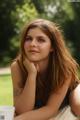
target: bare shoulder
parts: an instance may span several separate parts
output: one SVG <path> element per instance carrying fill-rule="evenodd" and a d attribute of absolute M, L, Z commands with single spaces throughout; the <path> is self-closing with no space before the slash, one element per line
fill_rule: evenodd
<path fill-rule="evenodd" d="M 80 98 L 80 83 L 72 90 L 70 95 L 74 95 L 73 94 L 78 97 L 79 96 Z"/>
<path fill-rule="evenodd" d="M 22 77 L 20 68 L 17 62 L 15 60 L 11 65 L 11 74 L 13 87 L 13 91 L 15 96 L 19 95 L 22 89 L 21 87 L 22 81 Z"/>
<path fill-rule="evenodd" d="M 17 76 L 21 76 L 21 71 L 19 65 L 17 61 L 14 61 L 11 65 L 11 74 L 13 78 L 13 75 L 15 79 Z M 16 75 L 16 76 L 15 77 L 15 75 Z"/>
<path fill-rule="evenodd" d="M 15 62 L 12 62 L 11 66 L 11 70 L 14 71 L 15 70 L 19 70 L 19 66 L 17 62 L 18 61 L 13 61 Z"/>
<path fill-rule="evenodd" d="M 75 89 L 71 91 L 69 99 L 69 101 L 71 108 L 72 112 L 76 115 L 80 115 L 80 85 L 79 83 Z"/>

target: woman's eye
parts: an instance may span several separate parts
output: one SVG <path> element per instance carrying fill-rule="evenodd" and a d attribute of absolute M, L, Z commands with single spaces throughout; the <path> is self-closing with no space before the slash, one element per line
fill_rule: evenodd
<path fill-rule="evenodd" d="M 26 40 L 27 41 L 31 41 L 33 39 L 30 37 L 26 37 L 25 41 Z"/>
<path fill-rule="evenodd" d="M 39 37 L 38 42 L 45 42 L 45 40 L 41 38 L 40 39 Z"/>

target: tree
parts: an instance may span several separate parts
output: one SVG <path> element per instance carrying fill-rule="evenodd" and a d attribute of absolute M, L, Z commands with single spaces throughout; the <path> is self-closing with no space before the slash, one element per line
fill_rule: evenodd
<path fill-rule="evenodd" d="M 12 37 L 13 36 L 16 34 L 14 27 L 15 29 L 15 25 L 12 20 L 11 16 L 11 12 L 14 11 L 15 11 L 16 5 L 17 5 L 21 6 L 23 4 L 22 0 L 10 0 L 12 1 L 8 0 L 0 0 L 0 57 L 2 60 L 3 56 L 4 56 L 8 54 L 9 48 L 10 40 Z"/>
<path fill-rule="evenodd" d="M 19 44 L 19 40 L 18 36 L 23 25 L 26 21 L 29 21 L 33 19 L 38 17 L 39 18 L 43 18 L 48 19 L 55 22 L 60 24 L 61 25 L 64 32 L 64 35 L 66 39 L 66 44 L 67 42 L 69 46 L 73 52 L 75 57 L 79 62 L 80 63 L 79 59 L 80 57 L 80 49 L 79 45 L 80 43 L 79 37 L 80 29 L 79 24 L 80 26 L 80 3 L 77 3 L 65 2 L 65 0 L 59 0 L 61 1 L 53 0 L 55 1 L 51 0 L 22 0 L 24 1 L 20 0 L 2 0 L 0 2 L 0 22 L 1 33 L 0 31 L 0 42 L 1 40 L 0 47 L 0 55 L 3 61 L 6 55 L 7 56 L 11 58 L 13 58 L 16 54 L 18 50 Z M 8 59 L 7 60 L 8 62 Z"/>
<path fill-rule="evenodd" d="M 79 63 L 80 65 L 80 26 L 79 28 L 80 24 L 80 3 L 76 2 L 74 5 L 74 3 L 70 4 L 72 5 L 72 8 L 74 12 L 74 18 L 72 24 L 73 22 L 72 27 L 72 31 L 73 31 L 71 35 L 73 35 L 69 37 L 73 39 L 70 40 L 73 40 L 74 46 L 76 48 L 75 51 L 75 56 Z"/>
<path fill-rule="evenodd" d="M 70 3 L 72 11 L 73 11 L 73 17 L 70 19 L 68 19 L 65 21 L 64 28 L 65 35 L 68 41 L 69 39 L 72 43 L 72 47 L 74 48 L 73 53 L 74 51 L 74 56 L 79 64 L 80 64 L 80 51 L 79 53 L 80 49 L 80 34 L 79 36 L 80 32 L 80 26 L 79 28 L 80 24 L 80 3 L 76 3 L 78 2 L 74 3 Z"/>
<path fill-rule="evenodd" d="M 10 57 L 13 57 L 11 58 L 15 57 L 16 53 L 17 54 L 19 46 L 20 41 L 19 40 L 19 35 L 25 23 L 27 23 L 33 19 L 37 18 L 38 16 L 38 14 L 35 9 L 32 3 L 31 2 L 29 6 L 29 3 L 27 3 L 23 4 L 21 7 L 17 6 L 16 9 L 16 13 L 15 11 L 11 13 L 13 14 L 12 15 L 14 19 L 15 22 L 16 20 L 15 25 L 15 30 L 17 34 L 18 35 L 16 35 L 11 39 L 10 44 Z"/>
<path fill-rule="evenodd" d="M 0 3 L 0 30 L 1 28 L 0 33 L 0 55 L 1 61 L 0 63 L 5 62 L 11 61 L 10 60 L 10 58 L 13 58 L 15 56 L 18 49 L 19 44 L 19 40 L 17 40 L 17 37 L 19 33 L 21 27 L 27 19 L 28 22 L 31 18 L 32 20 L 34 15 L 35 18 L 37 15 L 37 13 L 34 7 L 30 1 L 31 0 L 26 0 L 28 1 L 24 0 L 23 1 L 21 0 L 8 0 L 4 1 L 6 0 L 1 0 Z"/>

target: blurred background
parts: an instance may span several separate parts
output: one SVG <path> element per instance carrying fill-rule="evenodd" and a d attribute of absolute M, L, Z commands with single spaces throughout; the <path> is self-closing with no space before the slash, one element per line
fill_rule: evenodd
<path fill-rule="evenodd" d="M 25 22 L 29 23 L 28 22 L 36 18 L 44 18 L 55 22 L 61 25 L 62 31 L 63 29 L 66 44 L 70 49 L 71 53 L 76 60 L 79 64 L 80 66 L 80 2 L 71 2 L 70 0 L 66 0 L 66 3 L 65 0 L 0 0 L 0 67 L 1 69 L 10 66 L 10 64 L 12 61 L 17 55 L 19 51 L 19 46 L 20 42 L 19 35 L 22 28 Z M 8 102 L 4 103 L 7 104 L 12 104 L 12 100 L 10 99 L 11 95 L 11 92 L 9 91 L 12 91 L 11 83 L 10 78 L 11 80 L 10 71 L 8 73 L 8 68 L 6 71 L 1 73 L 0 76 L 0 88 L 2 92 L 2 93 L 0 92 L 0 96 L 4 97 L 2 100 L 2 102 L 0 104 L 3 104 L 5 96 L 9 96 L 8 98 Z M 6 89 L 3 88 L 8 88 L 9 90 L 6 91 L 6 94 L 4 91 Z M 5 81 L 7 82 L 4 82 Z M 8 94 L 7 92 L 8 91 Z M 4 92 L 4 94 L 3 93 Z"/>
<path fill-rule="evenodd" d="M 75 58 L 78 62 L 80 65 L 80 2 L 68 2 L 71 0 L 66 0 L 66 3 L 65 0 L 48 0 L 50 1 L 44 0 L 0 0 L 0 65 L 1 67 L 6 66 L 10 63 L 13 58 L 18 54 L 19 42 L 20 44 L 19 36 L 18 36 L 25 22 L 29 22 L 29 21 L 34 19 L 37 18 L 43 18 L 48 19 L 52 21 L 57 22 L 61 25 L 62 29 L 63 29 L 66 42 L 71 50 L 72 53 Z"/>

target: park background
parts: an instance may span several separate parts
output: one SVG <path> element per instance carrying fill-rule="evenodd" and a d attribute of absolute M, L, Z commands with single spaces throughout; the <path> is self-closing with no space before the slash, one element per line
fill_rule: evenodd
<path fill-rule="evenodd" d="M 60 24 L 61 28 L 63 31 L 64 36 L 67 47 L 69 48 L 72 55 L 78 63 L 80 66 L 80 2 L 78 2 L 75 0 L 75 2 L 74 2 L 71 0 L 33 0 L 0 0 L 0 70 L 4 70 L 5 68 L 9 68 L 12 61 L 18 54 L 19 52 L 20 36 L 20 32 L 22 29 L 26 21 L 27 23 L 30 21 L 37 18 L 42 18 L 50 20 L 59 24 Z M 12 83 L 10 71 L 8 73 L 7 70 L 5 71 L 1 71 L 0 78 L 0 105 L 13 105 L 13 96 Z M 80 75 L 78 72 L 79 76 L 80 76 Z"/>

